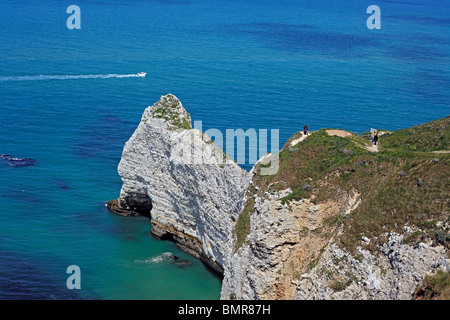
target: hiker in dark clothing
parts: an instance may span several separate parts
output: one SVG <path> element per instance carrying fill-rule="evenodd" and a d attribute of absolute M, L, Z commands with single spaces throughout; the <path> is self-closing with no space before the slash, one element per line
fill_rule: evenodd
<path fill-rule="evenodd" d="M 304 135 L 308 135 L 308 128 L 306 124 L 304 126 Z"/>
<path fill-rule="evenodd" d="M 377 145 L 378 138 L 378 134 L 376 132 L 373 139 L 374 143 L 374 145 Z"/>

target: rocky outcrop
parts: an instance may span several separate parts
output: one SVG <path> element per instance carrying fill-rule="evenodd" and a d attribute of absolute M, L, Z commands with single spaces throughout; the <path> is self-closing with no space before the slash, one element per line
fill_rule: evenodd
<path fill-rule="evenodd" d="M 251 217 L 251 229 L 245 243 L 233 253 L 226 266 L 221 295 L 222 299 L 294 299 L 303 274 L 307 272 L 321 257 L 323 248 L 327 246 L 330 239 L 335 230 L 326 226 L 323 221 L 338 214 L 348 214 L 349 210 L 358 203 L 359 199 L 358 193 L 342 196 L 338 200 L 315 204 L 309 198 L 284 204 L 278 199 L 286 195 L 285 190 L 275 194 L 268 194 L 264 197 L 255 197 L 254 211 Z"/>
<path fill-rule="evenodd" d="M 309 198 L 283 205 L 277 195 L 264 198 L 256 197 L 253 213 L 251 217 L 251 229 L 245 243 L 231 255 L 226 264 L 221 295 L 221 299 L 245 299 L 346 300 L 410 300 L 426 275 L 437 269 L 450 272 L 450 260 L 444 246 L 434 246 L 430 243 L 420 243 L 414 246 L 403 243 L 404 235 L 393 233 L 387 235 L 389 240 L 379 250 L 377 255 L 361 248 L 363 244 L 372 241 L 364 236 L 355 256 L 340 248 L 335 239 L 343 232 L 338 227 L 334 228 L 323 222 L 336 215 L 349 216 L 360 202 L 359 193 L 350 194 L 342 194 L 339 198 L 316 205 Z M 413 232 L 411 228 L 405 228 L 405 234 Z"/>
<path fill-rule="evenodd" d="M 395 216 L 406 204 L 409 208 L 423 201 L 419 196 L 405 193 L 401 203 L 396 201 L 394 190 L 398 190 L 400 185 L 398 173 L 403 167 L 399 166 L 390 172 L 386 171 L 387 166 L 400 161 L 397 154 L 393 153 L 391 162 L 379 159 L 374 155 L 363 150 L 357 144 L 365 142 L 350 134 L 335 136 L 322 129 L 302 140 L 295 134 L 285 145 L 279 154 L 280 161 L 279 172 L 271 178 L 264 178 L 258 173 L 262 165 L 256 164 L 252 170 L 254 177 L 246 195 L 246 205 L 240 216 L 246 215 L 250 228 L 240 240 L 234 242 L 226 262 L 221 295 L 221 299 L 265 299 L 338 300 L 352 299 L 375 300 L 409 300 L 414 298 L 416 291 L 426 276 L 438 270 L 450 272 L 447 231 L 449 227 L 448 210 L 448 194 L 439 190 L 440 182 L 449 178 L 441 173 L 447 168 L 438 169 L 435 165 L 442 162 L 433 160 L 429 157 L 417 156 L 414 161 L 422 164 L 421 175 L 425 174 L 438 186 L 427 190 L 434 204 L 444 203 L 439 207 L 427 209 L 435 214 L 426 216 L 422 208 L 411 214 L 411 209 L 401 218 Z M 417 179 L 411 178 L 411 184 L 401 190 L 415 190 L 426 184 L 417 184 Z M 374 200 L 370 198 L 379 192 L 383 196 Z M 387 217 L 397 218 L 393 224 Z M 379 205 L 376 210 L 370 210 L 375 205 Z M 317 170 L 321 163 L 327 164 Z M 426 230 L 426 225 L 435 226 Z"/>
<path fill-rule="evenodd" d="M 430 244 L 421 243 L 415 247 L 402 243 L 403 235 L 391 233 L 388 242 L 380 249 L 379 254 L 375 255 L 359 247 L 356 258 L 347 253 L 334 244 L 327 247 L 318 265 L 309 273 L 302 275 L 301 280 L 294 295 L 294 299 L 330 299 L 393 300 L 408 300 L 412 299 L 417 288 L 422 282 L 426 275 L 437 269 L 445 271 L 450 271 L 450 263 L 445 248 L 441 246 L 434 247 Z"/>
<path fill-rule="evenodd" d="M 414 226 L 403 228 L 403 233 L 385 229 L 376 234 L 377 239 L 366 236 L 367 228 L 355 231 L 351 243 L 356 245 L 356 253 L 341 247 L 340 237 L 344 234 L 344 222 L 357 219 L 356 213 L 373 193 L 348 182 L 352 174 L 372 164 L 375 169 L 368 168 L 364 180 L 379 176 L 384 178 L 367 185 L 379 188 L 386 182 L 387 167 L 399 159 L 394 153 L 394 161 L 375 166 L 378 160 L 368 156 L 345 138 L 316 133 L 307 136 L 294 135 L 279 154 L 263 156 L 250 172 L 245 171 L 231 159 L 204 133 L 192 128 L 190 116 L 176 97 L 170 94 L 145 110 L 138 127 L 125 146 L 118 169 L 123 182 L 119 198 L 108 203 L 109 210 L 124 216 L 148 216 L 151 221 L 153 235 L 158 238 L 174 240 L 179 247 L 206 263 L 223 276 L 221 299 L 411 299 L 426 275 L 437 269 L 450 272 L 450 263 L 445 234 L 439 236 L 440 246 L 426 236 L 427 232 Z M 262 179 L 262 171 L 273 156 L 283 161 L 279 168 L 285 171 L 276 178 Z M 308 167 L 298 168 L 300 158 L 312 162 L 311 173 L 303 174 Z M 441 229 L 448 230 L 448 214 L 443 204 L 440 219 L 445 219 Z M 305 154 L 301 154 L 303 144 L 310 141 L 311 137 L 317 137 L 315 145 L 309 145 Z M 332 196 L 318 198 L 320 190 L 333 189 Z M 399 175 L 397 169 L 393 171 L 392 185 L 397 188 Z M 416 234 L 423 234 L 422 238 L 411 245 L 404 237 L 417 238 Z M 322 161 L 328 164 L 319 171 L 314 164 Z M 385 214 L 382 209 L 374 214 Z M 356 156 L 355 161 L 346 160 Z M 443 164 L 439 160 L 432 163 Z"/>
<path fill-rule="evenodd" d="M 202 260 L 218 272 L 223 273 L 223 258 L 231 239 L 231 231 L 242 206 L 243 196 L 249 181 L 249 174 L 231 159 L 207 136 L 203 132 L 191 128 L 191 118 L 175 95 L 168 94 L 144 111 L 140 124 L 125 146 L 118 168 L 123 184 L 120 194 L 120 198 L 109 202 L 108 207 L 113 211 L 122 215 L 145 215 L 151 217 L 152 235 L 162 239 L 172 239 L 184 250 Z"/>
<path fill-rule="evenodd" d="M 33 165 L 36 163 L 36 160 L 31 158 L 22 158 L 14 157 L 10 155 L 2 154 L 0 154 L 0 160 L 3 159 L 8 161 L 8 165 L 14 167 L 32 166 Z"/>

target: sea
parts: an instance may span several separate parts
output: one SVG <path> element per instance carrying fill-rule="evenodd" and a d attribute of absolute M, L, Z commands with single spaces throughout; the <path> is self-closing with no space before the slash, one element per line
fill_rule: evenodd
<path fill-rule="evenodd" d="M 203 130 L 217 129 L 224 133 L 229 129 L 278 130 L 279 146 L 306 124 L 312 131 L 324 128 L 337 128 L 362 133 L 374 128 L 393 130 L 409 127 L 450 115 L 450 0 L 323 0 L 72 0 L 1 0 L 0 5 L 0 155 L 0 241 L 0 299 L 28 299 L 175 300 L 194 299 L 215 300 L 220 298 L 221 279 L 201 262 L 178 249 L 173 242 L 153 239 L 149 220 L 145 218 L 125 218 L 110 213 L 104 205 L 108 200 L 118 198 L 122 183 L 117 171 L 123 148 L 139 123 L 144 109 L 169 92 L 176 95 L 195 121 L 201 121 Z M 188 263 L 173 264 L 173 254 Z M 68 285 L 76 274 L 79 288 Z M 78 274 L 68 272 L 69 266 L 79 266 Z M 27 166 L 13 160 L 34 159 Z M 374 4 L 380 11 L 366 11 Z M 147 77 L 137 77 L 138 72 L 147 72 Z M 72 22 L 79 22 L 79 29 L 73 28 Z M 243 163 L 247 171 L 253 163 Z M 67 10 L 73 4 L 80 10 Z M 380 28 L 372 28 L 377 21 Z"/>

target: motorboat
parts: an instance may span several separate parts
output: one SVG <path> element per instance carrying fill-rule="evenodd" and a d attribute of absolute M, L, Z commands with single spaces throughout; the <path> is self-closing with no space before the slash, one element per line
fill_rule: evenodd
<path fill-rule="evenodd" d="M 146 77 L 147 73 L 143 72 L 141 72 L 137 74 L 139 78 L 140 77 Z"/>

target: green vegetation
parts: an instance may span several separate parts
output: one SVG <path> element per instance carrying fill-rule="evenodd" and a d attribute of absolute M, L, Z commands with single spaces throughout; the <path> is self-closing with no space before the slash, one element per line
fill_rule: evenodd
<path fill-rule="evenodd" d="M 293 191 L 290 195 L 282 199 L 283 203 L 304 198 L 309 198 L 313 189 L 318 187 L 320 180 L 337 167 L 347 165 L 356 157 L 370 153 L 351 139 L 327 135 L 325 128 L 311 135 L 305 140 L 297 145 L 296 148 L 290 148 L 282 149 L 279 154 L 280 162 L 280 166 L 277 174 L 270 176 L 256 176 L 256 185 L 261 186 L 259 193 L 261 194 L 269 188 L 279 191 L 290 187 Z M 306 185 L 310 185 L 309 189 Z"/>
<path fill-rule="evenodd" d="M 447 117 L 406 129 L 399 130 L 393 133 L 381 136 L 383 142 L 382 145 L 384 149 L 393 149 L 395 148 L 405 150 L 428 152 L 442 150 L 449 150 L 450 145 L 449 142 L 450 137 L 449 116 Z"/>
<path fill-rule="evenodd" d="M 404 235 L 404 243 L 414 246 L 423 241 L 450 248 L 450 218 L 448 205 L 450 185 L 450 153 L 433 151 L 448 151 L 450 116 L 438 120 L 408 129 L 386 133 L 380 136 L 378 152 L 370 152 L 365 147 L 370 146 L 370 134 L 352 135 L 347 137 L 329 136 L 325 129 L 313 133 L 305 140 L 290 148 L 290 141 L 299 138 L 302 133 L 296 133 L 279 152 L 279 169 L 277 174 L 271 176 L 255 175 L 247 196 L 248 200 L 235 225 L 235 251 L 243 245 L 247 236 L 250 232 L 250 219 L 254 209 L 254 193 L 263 199 L 267 194 L 291 188 L 293 192 L 279 201 L 284 204 L 291 205 L 293 200 L 308 199 L 317 204 L 358 192 L 360 200 L 359 205 L 349 214 L 341 213 L 325 218 L 323 230 L 341 230 L 333 233 L 337 244 L 358 259 L 357 249 L 358 245 L 376 255 L 380 254 L 380 246 L 386 243 L 391 231 Z M 423 286 L 419 288 L 416 294 L 416 299 L 450 299 L 450 274 L 438 270 L 434 275 L 426 277 Z M 329 287 L 335 291 L 345 290 L 353 281 L 352 275 L 340 277 L 329 273 Z M 307 269 L 312 270 L 317 264 L 320 255 L 308 262 Z M 258 164 L 255 169 L 258 173 L 264 165 Z M 365 236 L 371 241 L 361 241 Z M 405 227 L 411 228 L 409 232 L 405 231 Z M 324 237 L 331 237 L 323 232 Z"/>
<path fill-rule="evenodd" d="M 338 279 L 335 280 L 329 284 L 329 286 L 332 290 L 336 291 L 336 292 L 345 290 L 351 283 L 353 281 L 349 280 L 345 281 Z"/>
<path fill-rule="evenodd" d="M 236 250 L 244 244 L 247 236 L 250 232 L 250 219 L 254 209 L 254 193 L 263 199 L 268 194 L 291 188 L 293 192 L 280 200 L 282 204 L 287 204 L 289 208 L 294 200 L 309 199 L 314 203 L 318 204 L 357 192 L 360 200 L 359 205 L 349 214 L 340 213 L 326 218 L 322 229 L 323 237 L 328 238 L 332 235 L 325 234 L 330 230 L 339 230 L 343 232 L 333 232 L 334 241 L 342 248 L 358 259 L 357 247 L 359 246 L 375 255 L 380 254 L 380 247 L 386 243 L 391 231 L 404 235 L 404 243 L 415 246 L 422 242 L 431 242 L 449 249 L 450 243 L 450 218 L 448 205 L 450 185 L 450 172 L 449 133 L 450 116 L 408 129 L 380 134 L 378 152 L 371 152 L 366 149 L 371 143 L 370 134 L 350 135 L 346 137 L 330 136 L 325 129 L 313 133 L 305 140 L 290 148 L 290 142 L 301 137 L 301 132 L 294 134 L 279 152 L 279 169 L 276 175 L 268 176 L 256 174 L 247 195 L 249 200 L 240 214 L 235 226 Z M 416 293 L 417 299 L 450 299 L 450 274 L 439 271 L 433 275 L 426 277 L 423 285 Z M 340 277 L 329 273 L 329 287 L 335 291 L 342 291 L 354 281 L 351 275 Z M 317 265 L 320 255 L 308 262 L 307 269 L 311 270 Z M 255 167 L 256 172 L 260 172 L 264 165 L 260 163 Z M 365 236 L 371 241 L 361 241 Z"/>
<path fill-rule="evenodd" d="M 282 204 L 309 197 L 315 204 L 357 191 L 360 195 L 361 201 L 359 205 L 348 217 L 340 215 L 327 219 L 328 224 L 341 227 L 344 231 L 338 240 L 341 246 L 350 252 L 355 254 L 357 245 L 361 245 L 361 238 L 365 236 L 373 240 L 364 244 L 364 248 L 374 252 L 379 252 L 378 247 L 387 241 L 386 236 L 392 231 L 405 234 L 405 241 L 413 245 L 427 238 L 448 248 L 450 244 L 448 235 L 450 220 L 448 206 L 450 153 L 432 153 L 431 151 L 448 151 L 449 129 L 450 116 L 415 127 L 381 135 L 379 153 L 371 153 L 363 147 L 370 144 L 370 138 L 366 135 L 352 135 L 348 137 L 329 136 L 325 130 L 317 131 L 291 149 L 287 142 L 284 148 L 279 152 L 280 166 L 277 174 L 270 176 L 255 175 L 253 184 L 258 187 L 250 191 L 264 197 L 265 192 L 279 191 L 290 187 L 294 192 L 281 200 Z M 413 227 L 413 232 L 409 234 L 403 231 L 404 226 Z M 258 165 L 255 170 L 260 170 L 262 165 Z M 246 205 L 246 214 L 251 211 Z M 242 228 L 243 233 L 248 231 Z"/>
<path fill-rule="evenodd" d="M 190 122 L 190 117 L 188 113 L 182 108 L 181 103 L 175 96 L 168 94 L 163 102 L 164 103 L 158 102 L 152 107 L 151 112 L 154 118 L 164 119 L 168 123 L 178 128 L 187 130 L 192 129 Z"/>
<path fill-rule="evenodd" d="M 434 275 L 426 276 L 424 280 L 423 285 L 417 290 L 416 295 L 416 300 L 450 300 L 450 272 L 445 272 L 438 270 Z"/>
<path fill-rule="evenodd" d="M 404 154 L 400 158 L 397 152 L 382 152 L 381 154 L 367 158 L 360 168 L 355 168 L 346 185 L 339 185 L 339 188 L 346 189 L 350 186 L 360 192 L 362 196 L 361 203 L 348 219 L 344 221 L 345 228 L 344 235 L 341 239 L 342 244 L 348 248 L 355 249 L 355 245 L 363 233 L 378 240 L 371 242 L 372 246 L 380 245 L 385 242 L 382 235 L 390 231 L 396 231 L 402 234 L 402 229 L 405 225 L 417 227 L 421 230 L 420 236 L 424 233 L 433 239 L 437 226 L 437 221 L 448 222 L 448 183 L 449 179 L 448 172 L 449 156 L 442 156 L 439 162 L 435 163 L 433 159 L 434 155 L 424 155 Z M 334 185 L 339 184 L 339 180 L 335 180 Z M 421 186 L 419 180 L 424 181 Z"/>
<path fill-rule="evenodd" d="M 254 199 L 252 198 L 247 201 L 236 222 L 235 229 L 235 251 L 242 246 L 247 236 L 250 232 L 250 217 L 253 212 L 254 208 Z"/>

